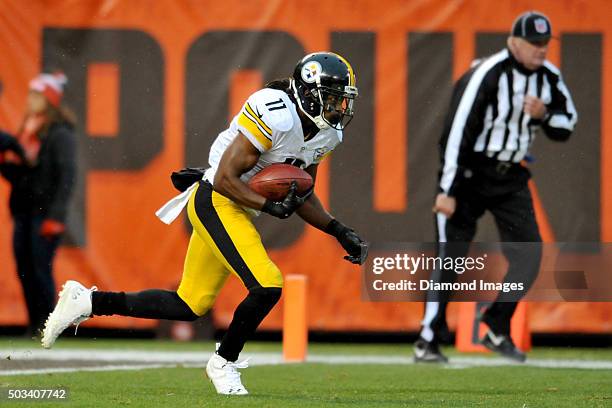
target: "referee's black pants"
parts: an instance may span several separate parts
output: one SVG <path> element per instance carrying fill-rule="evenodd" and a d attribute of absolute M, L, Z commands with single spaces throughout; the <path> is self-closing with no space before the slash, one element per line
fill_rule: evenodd
<path fill-rule="evenodd" d="M 447 257 L 465 257 L 469 250 L 469 245 L 476 233 L 477 221 L 487 210 L 492 213 L 502 242 L 542 242 L 535 216 L 531 194 L 527 183 L 529 175 L 528 169 L 516 164 L 500 175 L 496 163 L 486 163 L 470 169 L 470 178 L 463 181 L 456 195 L 457 206 L 454 214 L 449 218 L 440 213 L 435 216 L 438 245 L 438 256 Z M 504 255 L 510 265 L 503 282 L 523 282 L 524 288 L 523 292 L 510 294 L 501 292 L 482 318 L 496 334 L 510 334 L 510 320 L 517 306 L 517 302 L 529 289 L 537 276 L 541 259 L 541 245 L 510 245 L 503 245 Z M 450 293 L 430 290 L 427 295 L 425 314 L 422 324 L 421 337 L 428 341 L 444 340 L 448 331 L 446 320 L 446 309 Z M 430 279 L 436 282 L 455 282 L 457 275 L 453 270 L 442 269 L 433 271 Z"/>

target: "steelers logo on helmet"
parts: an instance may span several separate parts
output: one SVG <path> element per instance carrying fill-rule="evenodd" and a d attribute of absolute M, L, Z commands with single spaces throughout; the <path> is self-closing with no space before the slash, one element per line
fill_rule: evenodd
<path fill-rule="evenodd" d="M 322 71 L 322 68 L 319 62 L 315 61 L 310 61 L 303 66 L 301 72 L 301 77 L 304 82 L 309 83 L 315 83 L 319 77 Z"/>
<path fill-rule="evenodd" d="M 307 117 L 320 129 L 333 128 L 337 130 L 343 130 L 353 118 L 353 103 L 358 94 L 354 72 L 348 61 L 339 55 L 332 52 L 316 52 L 306 56 L 299 61 L 295 68 L 290 81 L 290 86 L 300 111 Z"/>

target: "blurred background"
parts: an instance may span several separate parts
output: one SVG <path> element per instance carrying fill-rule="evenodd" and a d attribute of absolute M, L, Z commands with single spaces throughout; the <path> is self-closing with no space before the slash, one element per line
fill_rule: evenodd
<path fill-rule="evenodd" d="M 188 1 L 159 1 L 0 0 L 0 130 L 15 132 L 24 112 L 28 81 L 42 70 L 62 69 L 69 79 L 64 100 L 78 116 L 79 172 L 67 233 L 56 259 L 55 278 L 58 285 L 70 278 L 105 290 L 174 289 L 179 282 L 189 231 L 185 221 L 166 226 L 154 217 L 154 211 L 175 193 L 168 175 L 183 166 L 206 166 L 209 146 L 249 95 L 269 80 L 289 76 L 301 55 L 327 49 L 345 55 L 355 68 L 360 95 L 354 120 L 345 132 L 344 143 L 319 168 L 316 191 L 332 212 L 372 242 L 435 242 L 432 208 L 438 165 L 437 145 L 453 82 L 468 69 L 473 60 L 501 49 L 515 17 L 526 10 L 539 10 L 550 17 L 555 38 L 550 45 L 549 60 L 560 67 L 580 115 L 577 129 L 568 143 L 558 145 L 548 140 L 535 141 L 532 187 L 540 226 L 545 242 L 612 242 L 612 44 L 604 39 L 612 34 L 612 4 L 604 0 L 547 0 L 491 2 L 487 0 L 337 1 L 331 2 L 210 0 Z M 313 333 L 392 335 L 417 332 L 422 314 L 422 303 L 370 303 L 360 300 L 361 270 L 342 260 L 342 250 L 333 239 L 294 219 L 284 222 L 263 216 L 257 222 L 272 258 L 285 274 L 296 273 L 309 276 L 308 325 Z M 531 330 L 540 335 L 567 334 L 609 336 L 612 332 L 612 307 L 610 303 L 532 303 L 529 310 Z M 8 207 L 9 185 L 0 179 L 0 333 L 18 333 L 28 320 L 11 250 L 12 227 Z M 234 309 L 247 293 L 235 278 L 230 279 L 218 298 L 207 327 L 212 330 L 227 328 Z M 84 324 L 91 329 L 136 329 L 140 333 L 164 332 L 157 321 L 102 316 Z M 282 307 L 276 307 L 260 328 L 274 333 L 282 328 Z M 499 240 L 488 218 L 476 239 L 483 241 Z M 449 322 L 454 329 L 456 313 L 450 313 Z"/>

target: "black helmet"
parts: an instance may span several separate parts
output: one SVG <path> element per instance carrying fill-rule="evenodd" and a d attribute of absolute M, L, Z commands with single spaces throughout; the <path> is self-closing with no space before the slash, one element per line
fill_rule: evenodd
<path fill-rule="evenodd" d="M 344 129 L 353 117 L 353 103 L 358 94 L 354 72 L 348 61 L 339 55 L 331 52 L 316 52 L 306 56 L 297 64 L 290 82 L 291 88 L 300 110 L 321 129 L 332 127 L 338 130 Z"/>

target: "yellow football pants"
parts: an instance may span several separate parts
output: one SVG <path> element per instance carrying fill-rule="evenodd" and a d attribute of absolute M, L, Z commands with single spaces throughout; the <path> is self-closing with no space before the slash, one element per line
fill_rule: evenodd
<path fill-rule="evenodd" d="M 177 293 L 196 315 L 202 316 L 211 308 L 217 295 L 231 272 L 235 274 L 249 290 L 258 287 L 283 287 L 283 279 L 280 271 L 270 258 L 262 244 L 260 236 L 246 211 L 231 200 L 214 191 L 210 183 L 202 181 L 191 195 L 188 204 L 188 216 L 193 228 L 185 260 L 183 274 Z"/>

